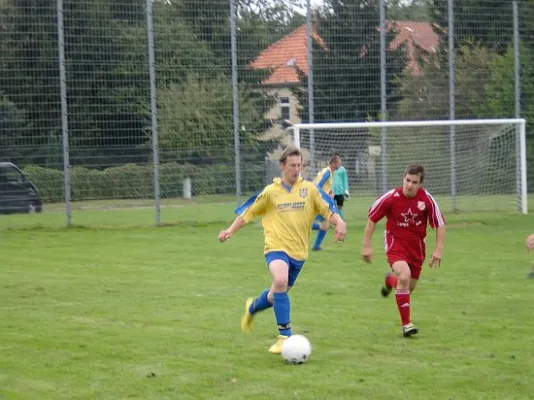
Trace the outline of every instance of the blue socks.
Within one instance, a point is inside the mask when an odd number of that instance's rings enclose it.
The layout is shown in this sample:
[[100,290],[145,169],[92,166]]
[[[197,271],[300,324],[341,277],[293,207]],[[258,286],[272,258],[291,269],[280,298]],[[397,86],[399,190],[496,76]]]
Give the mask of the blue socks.
[[289,297],[287,291],[282,293],[273,293],[274,299],[274,311],[280,335],[287,336],[291,336],[290,319],[290,302]]
[[273,304],[269,302],[268,298],[268,294],[270,289],[267,289],[259,295],[253,302],[249,308],[249,313],[254,314],[257,312],[262,311],[273,306]]
[[316,250],[320,248],[321,244],[322,243],[327,232],[328,231],[323,230],[319,230],[319,231],[314,244],[313,249]]
[[320,228],[320,224],[316,222],[314,222],[312,226],[312,230],[319,230]]

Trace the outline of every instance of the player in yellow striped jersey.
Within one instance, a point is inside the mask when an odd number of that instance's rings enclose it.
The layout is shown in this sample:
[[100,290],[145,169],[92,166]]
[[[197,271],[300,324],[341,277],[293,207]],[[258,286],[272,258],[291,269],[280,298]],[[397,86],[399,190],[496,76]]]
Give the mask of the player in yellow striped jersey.
[[283,177],[274,179],[272,183],[235,210],[238,215],[230,227],[220,232],[218,238],[222,242],[227,240],[246,224],[256,217],[261,217],[264,231],[264,253],[269,271],[272,277],[272,285],[256,298],[248,298],[246,302],[245,313],[241,321],[241,329],[249,333],[255,314],[273,306],[279,332],[278,340],[270,347],[269,352],[280,355],[283,342],[292,334],[290,324],[290,303],[288,292],[294,284],[308,256],[309,238],[313,221],[318,214],[336,225],[335,240],[343,241],[347,230],[345,224],[338,214],[332,199],[318,189],[316,185],[300,177],[302,166],[302,153],[294,146],[285,150],[279,159]]
[[[328,166],[319,171],[314,181],[318,188],[326,193],[332,198],[334,197],[333,189],[333,183],[334,173],[341,165],[341,157],[335,153],[331,158]],[[329,221],[324,219],[320,216],[317,217],[319,223],[314,223],[313,226],[314,230],[319,230],[314,244],[312,250],[321,250],[321,245],[328,230],[329,226]]]

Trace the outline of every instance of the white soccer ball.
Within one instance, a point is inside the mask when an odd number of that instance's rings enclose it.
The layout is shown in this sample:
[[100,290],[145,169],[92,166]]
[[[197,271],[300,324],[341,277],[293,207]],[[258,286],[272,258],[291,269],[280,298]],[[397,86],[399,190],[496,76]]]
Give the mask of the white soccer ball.
[[291,336],[284,341],[282,347],[282,358],[288,362],[294,364],[301,364],[307,362],[311,354],[312,349],[310,341],[304,336],[296,334]]

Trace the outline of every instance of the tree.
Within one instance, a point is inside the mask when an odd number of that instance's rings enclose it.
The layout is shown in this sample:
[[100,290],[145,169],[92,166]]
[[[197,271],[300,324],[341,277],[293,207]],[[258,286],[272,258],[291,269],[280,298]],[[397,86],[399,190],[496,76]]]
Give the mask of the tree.
[[[395,116],[396,119],[424,120],[429,119],[447,119],[449,115],[449,80],[448,67],[440,64],[441,56],[429,54],[424,58],[419,60],[420,74],[414,74],[409,70],[405,70],[402,76],[398,79],[399,86],[397,94],[400,99]],[[457,118],[474,118],[480,111],[480,99],[484,97],[484,87],[491,79],[490,63],[496,55],[487,48],[478,43],[464,43],[457,51],[455,67],[455,109]]]
[[[454,39],[457,46],[461,45],[466,40],[480,43],[482,45],[496,51],[501,54],[505,52],[512,39],[513,35],[512,1],[494,0],[454,0],[453,8],[454,16]],[[440,42],[446,45],[447,41],[448,13],[448,1],[440,0],[427,0],[431,20],[436,23],[436,31],[441,38]]]
[[[182,85],[170,85],[167,89],[159,91],[158,102],[160,106],[160,133],[159,144],[162,154],[162,162],[174,160],[182,163],[186,162],[196,164],[224,164],[234,159],[232,91],[228,77],[220,73],[216,78],[208,79],[196,73],[191,73]],[[269,105],[263,101],[262,97],[242,86],[239,91],[239,111],[243,120],[250,121],[245,130],[240,132],[241,144],[250,151],[258,145],[257,136],[268,128],[263,117]]]
[[[269,36],[263,36],[262,32],[266,28],[275,35],[283,36],[287,32],[284,28],[288,26],[290,21],[296,13],[295,8],[302,5],[302,1],[298,0],[234,0],[239,28],[246,31],[238,31],[240,51],[251,49],[247,53],[253,56],[249,58],[238,54],[241,66],[245,65],[262,50],[266,47],[265,39],[270,40]],[[207,44],[217,59],[221,60],[222,64],[229,70],[231,63],[230,9],[229,0],[172,0],[167,2],[178,11],[181,17],[200,41]],[[252,23],[257,23],[255,30],[246,29]]]
[[413,0],[409,1],[403,0],[389,0],[387,3],[387,16],[388,20],[395,20],[428,21],[429,19],[429,8],[426,0]]
[[[48,141],[48,136],[60,128],[59,77],[55,1],[19,0],[4,1],[0,6],[0,30],[2,38],[0,56],[0,65],[2,69],[0,76],[0,91],[4,94],[2,102],[6,110],[10,110],[8,115],[17,116],[15,121],[20,121],[19,115],[24,115],[24,138],[14,138],[13,125],[0,134],[7,135],[4,139],[14,143],[27,146],[25,150],[25,161],[45,162],[46,154],[41,150]],[[15,123],[20,129],[20,123]]]
[[299,26],[305,23],[305,17],[286,5],[273,5],[265,9],[244,8],[239,12],[237,40],[237,50],[238,64],[240,68],[244,68],[266,48],[291,32]]
[[18,108],[16,104],[9,100],[5,95],[0,92],[0,160],[10,160],[16,163],[32,162],[28,160],[26,152],[31,148],[31,137],[28,133],[30,132],[30,127],[28,122],[26,113],[22,110]]
[[[485,83],[484,88],[485,96],[481,97],[479,100],[476,116],[480,118],[511,118],[515,117],[515,98],[514,49],[510,46],[505,54],[495,57],[489,65],[490,79]],[[527,46],[522,46],[520,52],[521,56],[521,67],[522,81],[521,88],[523,96],[521,117],[525,118],[527,122],[527,171],[529,171],[528,187],[534,186],[534,157],[532,156],[534,153],[534,103],[527,100],[534,94],[534,58],[533,53],[529,52]]]
[[[315,122],[342,121],[359,121],[378,118],[381,109],[380,88],[380,25],[378,1],[349,0],[351,1],[327,0],[324,8],[317,16],[315,24],[319,38],[313,41],[313,69],[315,108]],[[390,107],[396,102],[393,97],[395,86],[394,77],[401,72],[405,64],[403,59],[404,53],[401,47],[394,51],[388,50],[386,55],[388,103]],[[302,106],[301,117],[305,121],[309,118],[307,95],[307,76],[301,72],[301,87],[297,88],[296,93]],[[387,32],[386,43],[387,50],[395,34],[395,27],[391,25]]]

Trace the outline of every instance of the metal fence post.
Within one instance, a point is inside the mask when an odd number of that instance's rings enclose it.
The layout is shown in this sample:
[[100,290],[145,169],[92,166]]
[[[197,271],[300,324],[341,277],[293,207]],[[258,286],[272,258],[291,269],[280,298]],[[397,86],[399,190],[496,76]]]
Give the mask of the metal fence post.
[[[520,49],[518,6],[517,1],[513,1],[512,5],[513,9],[513,33],[514,55],[514,79],[515,111],[515,117],[520,119],[521,113],[521,70]],[[522,125],[521,129],[517,129],[516,146],[517,161],[516,164],[516,185],[518,198],[522,199],[522,201],[518,202],[518,211],[523,213],[523,184],[526,186],[522,179],[521,155],[522,153],[521,140],[523,140],[522,136],[522,129],[524,132],[524,125]]]
[[160,207],[160,191],[159,168],[158,126],[157,115],[156,75],[155,70],[154,36],[153,23],[153,0],[146,0],[146,13],[148,48],[148,62],[150,86],[150,98],[151,120],[152,141],[153,163],[154,197],[156,216],[155,217],[156,226],[160,224],[160,216],[161,212]]
[[[385,0],[380,0],[380,66],[381,100],[381,121],[387,121],[387,115],[386,68],[387,68],[386,61],[386,4]],[[383,192],[387,191],[387,130],[384,126],[381,130],[381,179],[381,188]]]
[[[455,54],[454,31],[454,17],[453,0],[448,0],[448,46],[449,68],[449,120],[455,120]],[[450,150],[451,172],[451,190],[452,210],[455,211],[458,209],[457,200],[456,163],[456,159],[455,126],[450,124]]]
[[[313,32],[312,19],[311,0],[307,0],[306,13],[306,37],[308,73],[307,80],[308,113],[308,117],[309,123],[314,123],[314,86],[313,63]],[[311,175],[314,176],[316,172],[316,167],[314,153],[315,155],[315,141],[314,130],[311,128],[309,132],[310,136],[310,161]]]
[[233,113],[233,122],[235,169],[236,203],[239,204],[241,193],[240,142],[239,121],[238,83],[237,60],[237,35],[236,10],[234,0],[229,0],[230,9],[231,49],[231,63],[232,85]]
[[65,194],[65,207],[66,225],[67,227],[71,226],[71,197],[70,174],[69,140],[68,119],[67,88],[66,78],[65,57],[64,28],[64,19],[63,0],[57,0],[57,16],[58,42],[60,86],[61,110],[62,141],[63,153],[64,190]]

